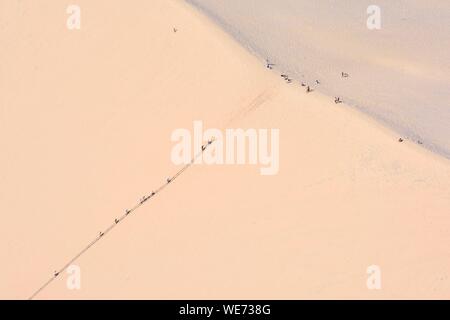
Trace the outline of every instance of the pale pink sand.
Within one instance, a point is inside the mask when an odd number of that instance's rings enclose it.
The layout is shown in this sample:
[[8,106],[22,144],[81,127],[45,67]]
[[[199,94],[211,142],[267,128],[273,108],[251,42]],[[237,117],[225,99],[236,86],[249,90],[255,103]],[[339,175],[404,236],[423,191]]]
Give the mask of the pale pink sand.
[[[262,298],[450,298],[450,258],[448,246],[450,238],[450,163],[408,142],[398,143],[398,137],[365,117],[316,93],[307,95],[297,86],[287,85],[210,22],[181,1],[135,1],[132,5],[117,1],[77,1],[82,9],[82,30],[69,33],[65,26],[67,4],[48,1],[2,1],[0,52],[0,145],[2,149],[0,199],[3,220],[0,226],[0,298],[26,298],[118,216],[180,168],[170,162],[171,132],[177,128],[192,128],[192,120],[203,120],[207,127],[280,128],[280,173],[274,177],[260,176],[258,166],[198,166],[191,169],[79,259],[82,275],[82,289],[68,290],[64,273],[37,297],[43,299],[139,298],[159,299]],[[374,263],[382,269],[382,291],[371,291],[366,288],[366,268]]]

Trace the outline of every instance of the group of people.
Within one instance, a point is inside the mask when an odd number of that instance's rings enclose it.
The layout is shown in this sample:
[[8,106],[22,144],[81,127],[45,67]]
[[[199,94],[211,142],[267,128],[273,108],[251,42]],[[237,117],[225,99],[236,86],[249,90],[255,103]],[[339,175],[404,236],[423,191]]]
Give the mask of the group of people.
[[[157,194],[154,190],[150,195],[142,197],[140,201],[141,205],[151,198]],[[212,144],[214,142],[215,138],[211,138],[213,139],[208,140],[207,144],[203,145],[202,148],[202,152],[206,150],[207,146]],[[174,178],[170,177],[166,179],[166,183],[168,184],[172,182]],[[105,233],[100,231],[97,240],[103,237]],[[133,211],[128,209],[127,209],[125,212],[125,216],[127,216]],[[55,278],[59,276],[60,272],[58,271],[54,271],[54,276]],[[117,225],[121,220],[116,218],[113,222]]]
[[[308,93],[313,92],[313,89],[308,85],[306,85],[303,81],[301,84],[302,87],[306,87],[306,92]],[[281,74],[281,77],[284,78],[287,83],[291,83],[292,81],[292,79],[286,74]],[[266,61],[266,67],[269,69],[273,69],[274,64],[270,63],[268,59]],[[343,100],[340,98],[342,97],[335,97],[334,102],[337,104],[343,103]],[[344,78],[348,78],[349,76],[349,74],[345,72],[341,72],[341,77]],[[316,85],[320,85],[320,81],[319,80],[315,80]]]

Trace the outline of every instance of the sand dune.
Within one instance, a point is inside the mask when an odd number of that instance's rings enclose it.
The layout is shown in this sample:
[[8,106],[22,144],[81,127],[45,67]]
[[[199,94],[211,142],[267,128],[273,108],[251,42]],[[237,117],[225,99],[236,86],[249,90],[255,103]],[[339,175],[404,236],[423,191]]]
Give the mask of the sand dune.
[[[444,1],[401,0],[397,1],[383,0],[375,2],[381,9],[381,30],[371,30],[367,28],[367,8],[375,3],[366,0],[348,0],[344,1],[324,0],[317,1],[299,0],[186,0],[201,9],[261,59],[270,58],[280,72],[287,72],[295,79],[312,83],[317,79],[321,79],[320,92],[331,96],[340,95],[349,105],[374,117],[379,121],[414,141],[422,140],[423,146],[450,158],[450,109],[448,103],[450,99],[450,43],[448,38],[450,14],[450,3]],[[351,76],[343,81],[339,76],[343,70]]]
[[[299,84],[288,84],[197,11],[182,1],[136,1],[133,6],[117,1],[79,1],[83,16],[82,29],[72,33],[65,28],[65,5],[48,1],[1,1],[0,62],[0,143],[2,150],[0,196],[3,222],[0,228],[0,298],[26,298],[57,270],[126,210],[181,168],[170,162],[171,132],[177,128],[191,128],[193,120],[201,120],[211,128],[280,128],[280,174],[261,177],[258,166],[194,166],[76,261],[82,271],[81,290],[68,290],[64,273],[36,298],[44,299],[143,298],[150,299],[251,298],[255,299],[346,298],[450,298],[450,260],[447,243],[450,239],[450,164],[445,160],[407,140],[399,144],[399,136],[354,110],[334,103],[333,99],[317,92],[307,94]],[[367,290],[367,267],[374,264],[382,267],[382,290]]]

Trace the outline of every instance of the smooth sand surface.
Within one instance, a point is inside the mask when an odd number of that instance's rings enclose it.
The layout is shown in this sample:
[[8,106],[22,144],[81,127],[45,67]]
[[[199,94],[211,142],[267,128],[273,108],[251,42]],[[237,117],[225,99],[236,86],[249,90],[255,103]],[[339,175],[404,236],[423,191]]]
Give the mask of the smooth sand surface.
[[[180,168],[170,163],[171,133],[175,128],[192,128],[192,120],[201,120],[210,128],[280,128],[280,172],[274,176],[261,176],[257,166],[194,166],[76,261],[81,269],[81,290],[67,290],[67,274],[61,275],[36,298],[44,299],[119,298],[177,299],[246,298],[258,299],[343,298],[450,298],[450,163],[408,141],[399,144],[397,135],[356,111],[335,103],[318,92],[307,94],[298,85],[288,84],[204,17],[181,0],[134,1],[132,6],[121,1],[77,1],[82,10],[82,30],[69,32],[65,26],[67,4],[50,1],[1,1],[0,49],[0,199],[2,219],[0,226],[0,298],[26,298],[121,214]],[[378,264],[382,271],[382,290],[368,290],[366,268]]]
[[[413,141],[421,141],[425,147],[450,159],[450,39],[450,2],[437,0],[379,0],[375,2],[370,0],[347,0],[343,1],[329,0],[186,0],[204,11],[262,60],[269,58],[280,72],[287,73],[297,81],[304,81],[313,84],[317,78],[322,83],[316,88],[326,95],[342,97],[346,103],[371,116]],[[380,8],[381,30],[367,29],[368,7],[375,4]],[[343,80],[340,74],[344,71],[350,75]]]

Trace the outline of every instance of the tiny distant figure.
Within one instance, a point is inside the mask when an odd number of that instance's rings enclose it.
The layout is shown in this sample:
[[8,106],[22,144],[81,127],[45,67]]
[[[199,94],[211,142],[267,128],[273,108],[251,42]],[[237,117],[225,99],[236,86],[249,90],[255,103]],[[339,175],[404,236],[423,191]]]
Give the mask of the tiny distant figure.
[[401,138],[399,138],[400,139],[398,140],[401,144],[404,140]]
[[335,97],[335,103],[338,104],[344,102],[339,98],[341,97]]
[[208,140],[208,145],[211,145],[213,141],[212,139],[210,140]]
[[344,72],[341,72],[342,79],[343,78],[348,78],[349,76],[349,74]]
[[172,179],[171,178],[167,178],[166,182],[167,180],[167,183],[171,183]]
[[306,92],[308,93],[312,92],[312,88],[311,90],[310,86],[307,86]]
[[156,192],[152,191],[151,196],[154,196],[156,194],[154,193]]
[[291,83],[292,81],[292,79],[288,78],[286,78],[286,82],[288,83]]
[[419,140],[416,142],[420,145],[423,145],[423,142]]
[[101,237],[105,234],[102,232],[101,232],[99,233],[99,237]]
[[317,83],[315,84],[320,84],[320,81],[318,80],[314,81]]
[[301,84],[302,87],[305,87],[306,85],[303,81]]
[[202,147],[202,151],[205,151],[206,150],[206,146],[204,144]]
[[115,219],[115,224],[118,224],[119,222],[119,220],[117,219]]
[[130,212],[130,210],[126,210],[125,214],[128,215]]
[[282,74],[281,76],[282,78],[287,79],[288,77],[288,75]]
[[54,272],[54,277],[57,277],[59,274],[59,272],[55,271]]
[[179,30],[177,28],[173,28],[173,32],[175,33]]
[[270,63],[268,59],[266,59],[266,65],[267,69],[271,69],[269,70],[273,69],[274,64]]

